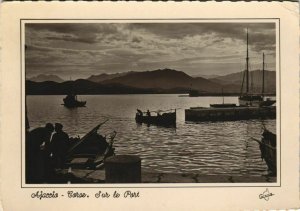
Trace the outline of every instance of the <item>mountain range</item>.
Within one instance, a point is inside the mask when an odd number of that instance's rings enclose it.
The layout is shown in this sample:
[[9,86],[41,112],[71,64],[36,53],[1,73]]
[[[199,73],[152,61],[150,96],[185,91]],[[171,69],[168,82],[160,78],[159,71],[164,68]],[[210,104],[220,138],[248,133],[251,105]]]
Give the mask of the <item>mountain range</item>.
[[50,74],[39,74],[39,75],[28,78],[25,80],[35,81],[33,82],[38,82],[51,81],[60,83],[64,81],[63,79],[56,75]]
[[[53,75],[49,75],[37,76],[26,81],[26,94],[66,94],[72,92],[79,94],[122,94],[145,93],[187,93],[191,89],[196,90],[204,94],[229,93],[240,93],[243,76],[243,72],[235,73],[224,76],[219,76],[208,79],[201,77],[193,77],[181,71],[166,68],[151,71],[137,72],[127,72],[121,73],[93,75],[86,79],[79,79],[75,81],[62,81],[57,79],[60,77]],[[269,93],[276,93],[276,73],[273,71],[265,71],[265,81],[266,87],[265,91]],[[262,70],[250,71],[251,81],[250,85],[255,92],[261,92],[262,74]],[[41,80],[43,77],[44,81]]]
[[[244,72],[237,72],[239,73],[234,73],[223,76],[220,76],[215,78],[211,78],[210,80],[223,86],[226,91],[228,92],[232,92],[236,90],[237,88],[241,90],[241,85],[243,81]],[[262,70],[255,70],[249,72],[249,87],[251,91],[256,92],[261,92],[262,86],[262,79],[263,81],[262,73],[263,75]],[[265,86],[265,92],[270,93],[275,93],[276,91],[276,72],[272,71],[265,70],[264,80]],[[245,79],[243,88],[245,89],[246,87],[246,79]]]

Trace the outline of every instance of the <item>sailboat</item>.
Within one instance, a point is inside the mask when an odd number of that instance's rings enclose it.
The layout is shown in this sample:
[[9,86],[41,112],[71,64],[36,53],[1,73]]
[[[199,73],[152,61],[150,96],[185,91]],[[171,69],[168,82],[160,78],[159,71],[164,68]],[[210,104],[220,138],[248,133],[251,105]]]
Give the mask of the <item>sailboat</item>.
[[86,105],[86,101],[78,101],[77,99],[77,95],[73,94],[70,94],[68,95],[63,99],[64,103],[63,105],[68,108],[83,107]]
[[260,107],[265,106],[269,106],[273,105],[276,101],[274,100],[269,99],[271,98],[264,99],[264,78],[265,72],[264,68],[265,64],[264,59],[264,52],[263,55],[263,68],[262,73],[263,77],[262,82],[262,93],[260,94],[251,94],[249,90],[249,51],[248,46],[249,42],[248,33],[248,28],[247,31],[247,47],[246,64],[246,68],[245,72],[246,76],[246,92],[242,94],[244,79],[243,80],[241,91],[241,94],[238,99],[239,99],[239,105],[242,106],[256,106]]
[[[85,107],[86,103],[86,101],[81,101],[77,100],[77,96],[73,91],[71,91],[63,100],[64,104],[63,105],[68,108]],[[72,87],[72,90],[75,90],[74,89],[74,87]],[[71,82],[71,78],[70,76],[70,80]]]

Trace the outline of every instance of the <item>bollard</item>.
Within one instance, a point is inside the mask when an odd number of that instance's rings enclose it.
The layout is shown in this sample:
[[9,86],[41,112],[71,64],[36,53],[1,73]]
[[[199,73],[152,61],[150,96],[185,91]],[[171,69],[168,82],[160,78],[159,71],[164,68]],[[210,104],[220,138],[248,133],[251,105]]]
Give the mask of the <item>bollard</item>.
[[118,156],[113,156],[106,159],[105,162],[105,174],[106,180],[105,178],[106,183],[141,183],[141,158],[137,156],[129,155],[116,155]]

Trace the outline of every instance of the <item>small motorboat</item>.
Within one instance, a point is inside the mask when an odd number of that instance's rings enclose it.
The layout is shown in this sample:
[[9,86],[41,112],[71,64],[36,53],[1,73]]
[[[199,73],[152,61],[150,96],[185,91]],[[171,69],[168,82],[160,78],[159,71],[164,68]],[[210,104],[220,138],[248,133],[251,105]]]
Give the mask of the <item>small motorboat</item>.
[[[144,123],[149,125],[152,124],[161,126],[172,127],[176,126],[176,109],[169,110],[167,110],[172,112],[160,111],[151,111],[143,112],[138,109],[136,110],[138,111],[136,114],[135,119],[137,123]],[[156,113],[156,115],[151,115],[151,113]]]

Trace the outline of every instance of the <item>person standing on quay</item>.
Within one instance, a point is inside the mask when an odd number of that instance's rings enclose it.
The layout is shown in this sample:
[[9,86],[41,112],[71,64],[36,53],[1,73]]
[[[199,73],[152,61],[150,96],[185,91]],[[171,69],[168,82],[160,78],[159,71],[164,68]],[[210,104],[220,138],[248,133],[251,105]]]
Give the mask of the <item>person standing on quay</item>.
[[26,182],[29,183],[42,183],[45,181],[45,177],[46,163],[45,159],[49,154],[49,147],[51,135],[54,130],[54,128],[52,124],[51,123],[47,123],[45,127],[39,127],[34,129],[27,134],[25,146],[26,148],[25,157],[26,155]]
[[51,148],[52,158],[54,162],[54,168],[62,168],[64,164],[65,160],[65,157],[68,149],[69,143],[69,138],[68,134],[63,131],[63,125],[59,123],[55,123],[55,132],[52,138],[51,143]]

